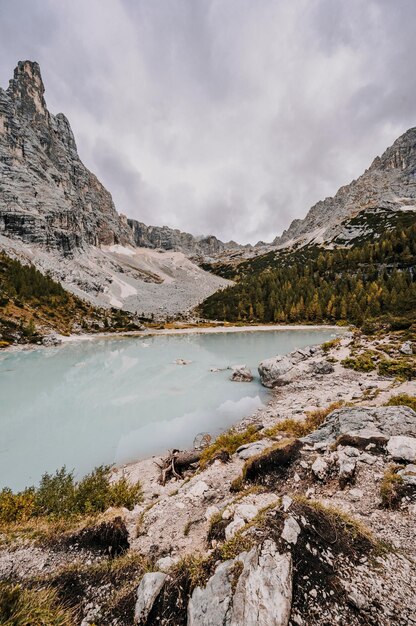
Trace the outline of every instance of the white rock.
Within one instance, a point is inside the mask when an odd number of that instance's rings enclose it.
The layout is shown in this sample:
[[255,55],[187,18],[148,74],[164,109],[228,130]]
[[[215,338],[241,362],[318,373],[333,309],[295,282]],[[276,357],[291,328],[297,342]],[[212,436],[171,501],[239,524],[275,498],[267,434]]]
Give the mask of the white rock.
[[413,354],[413,352],[412,345],[410,341],[406,341],[401,345],[400,350],[401,353],[409,356]]
[[234,567],[235,560],[229,560],[218,565],[214,574],[209,580],[207,584],[204,588],[196,587],[193,592],[188,604],[187,619],[187,626],[219,626],[229,623],[228,618],[231,610],[232,594],[232,574]]
[[225,536],[226,540],[233,538],[238,531],[245,526],[245,523],[243,519],[238,517],[235,517],[233,521],[225,528]]
[[390,454],[394,460],[401,460],[411,462],[416,462],[416,438],[412,437],[402,436],[394,436],[389,439],[389,441],[387,445],[387,449]]
[[223,512],[222,515],[222,519],[227,520],[231,520],[234,515],[234,507],[232,506],[230,507],[226,507]]
[[238,457],[245,460],[255,456],[271,445],[270,441],[264,440],[260,440],[249,444],[245,444],[239,447],[236,452],[237,452]]
[[296,545],[301,529],[297,521],[293,517],[289,516],[285,521],[282,533],[282,538],[289,543]]
[[197,481],[191,488],[187,493],[186,495],[193,497],[201,497],[205,492],[209,490],[209,487],[206,482],[202,481]]
[[235,516],[241,518],[247,522],[255,518],[259,514],[259,509],[255,505],[249,504],[240,504],[235,507]]
[[324,480],[328,472],[328,466],[327,462],[323,459],[324,458],[320,456],[318,457],[317,457],[312,465],[312,471],[315,476],[320,480]]
[[160,558],[155,564],[158,569],[162,572],[168,572],[171,567],[179,560],[169,556],[166,557]]
[[208,507],[205,513],[205,517],[208,522],[214,515],[218,515],[220,512],[219,508],[214,505]]
[[356,501],[360,501],[363,497],[364,494],[362,490],[357,488],[354,488],[350,490],[348,495],[350,500],[354,502]]
[[309,591],[309,595],[314,598],[318,597],[317,596],[317,590],[313,588]]
[[288,495],[284,495],[282,498],[282,503],[283,511],[286,512],[288,511],[293,501]]
[[[243,559],[244,567],[237,584],[233,600],[230,626],[287,626],[289,622],[292,598],[292,560],[290,554],[280,554],[275,543],[267,539],[263,544],[252,549]],[[201,622],[201,626],[210,624],[214,625],[214,622]],[[227,624],[227,622],[216,622],[216,624]]]
[[145,623],[154,603],[162,588],[166,579],[166,574],[159,572],[153,572],[151,573],[146,573],[143,577],[137,589],[137,601],[136,601],[134,618],[135,624],[140,624]]

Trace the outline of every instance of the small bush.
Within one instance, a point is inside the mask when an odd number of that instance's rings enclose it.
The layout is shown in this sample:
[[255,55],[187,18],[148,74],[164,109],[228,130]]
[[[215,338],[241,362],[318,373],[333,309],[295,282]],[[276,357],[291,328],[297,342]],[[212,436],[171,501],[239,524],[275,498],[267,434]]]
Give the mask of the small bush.
[[32,517],[44,517],[67,518],[74,515],[83,515],[104,512],[109,506],[119,507],[124,506],[131,509],[143,498],[140,483],[130,485],[124,477],[114,482],[110,482],[111,470],[110,466],[102,466],[95,469],[80,481],[76,483],[72,472],[68,472],[64,467],[52,474],[44,473],[38,488],[31,488],[15,494],[9,489],[3,489],[0,493],[0,522],[7,523],[24,521]]
[[400,469],[400,466],[392,465],[387,468],[384,474],[380,487],[380,495],[383,507],[389,509],[397,509],[404,494],[404,489],[403,480],[401,476],[397,474],[397,470]]
[[370,353],[364,353],[355,357],[348,357],[340,363],[346,368],[352,369],[356,371],[367,372],[374,370],[377,367]]
[[400,380],[410,380],[416,377],[416,363],[412,361],[393,359],[390,360],[384,359],[379,362],[378,370],[379,374],[384,376],[396,378]]
[[70,612],[58,603],[57,597],[54,591],[50,589],[25,589],[18,585],[13,585],[6,583],[0,583],[0,623],[6,626],[74,626],[75,623]]
[[324,353],[326,354],[332,349],[340,345],[341,340],[340,338],[336,338],[331,340],[330,340],[322,344],[321,347]]
[[411,408],[416,412],[416,396],[412,396],[402,393],[404,394],[399,394],[391,397],[387,403],[385,403],[385,406],[407,406]]

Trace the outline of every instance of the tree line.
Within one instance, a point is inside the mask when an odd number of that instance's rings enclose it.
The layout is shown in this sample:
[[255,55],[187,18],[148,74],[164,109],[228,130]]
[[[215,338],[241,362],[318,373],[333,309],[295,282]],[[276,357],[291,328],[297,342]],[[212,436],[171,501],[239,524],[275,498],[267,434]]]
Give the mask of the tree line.
[[366,320],[386,315],[415,317],[416,308],[416,223],[406,228],[398,228],[386,233],[376,242],[365,242],[349,249],[326,250],[315,246],[309,249],[274,255],[272,259],[269,252],[266,268],[258,269],[261,264],[258,259],[255,263],[245,262],[244,274],[235,285],[212,295],[201,305],[200,312],[205,318],[229,321],[289,323],[303,322],[318,323],[350,322],[360,325]]

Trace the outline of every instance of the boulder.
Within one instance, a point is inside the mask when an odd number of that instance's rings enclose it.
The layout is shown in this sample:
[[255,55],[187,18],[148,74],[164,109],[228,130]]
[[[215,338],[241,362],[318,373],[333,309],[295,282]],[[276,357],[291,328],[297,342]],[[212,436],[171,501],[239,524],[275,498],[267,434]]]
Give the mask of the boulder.
[[387,445],[387,450],[394,460],[410,462],[411,463],[416,462],[416,437],[400,436],[392,436],[389,441]]
[[343,488],[348,484],[353,482],[355,477],[357,462],[359,455],[358,451],[352,447],[346,447],[345,449],[339,450],[337,454],[338,458],[339,472],[339,483],[341,488]]
[[258,370],[261,382],[266,387],[271,388],[287,384],[287,380],[283,378],[294,366],[293,361],[287,356],[280,355],[263,361],[259,364]]
[[258,507],[254,505],[250,504],[240,504],[235,507],[235,516],[241,518],[247,522],[252,520],[258,515],[259,511]]
[[56,346],[62,344],[62,338],[59,336],[55,334],[50,334],[42,337],[42,344],[47,347],[51,347]]
[[354,438],[367,437],[370,432],[375,432],[377,437],[381,435],[388,438],[400,435],[412,437],[416,437],[416,412],[406,406],[390,406],[386,407],[347,407],[336,410],[329,414],[325,421],[318,429],[301,439],[305,443],[311,445],[329,445],[342,440],[341,437],[346,435],[350,438],[344,441],[353,445]]
[[246,365],[237,365],[232,367],[232,371],[231,380],[238,382],[250,382],[253,380],[253,376],[249,368],[246,367]]
[[137,589],[137,598],[135,606],[134,623],[139,625],[145,623],[156,599],[163,587],[166,579],[166,574],[159,572],[151,572],[144,575]]
[[322,456],[318,456],[313,463],[311,468],[314,475],[320,480],[324,480],[327,475],[329,468],[327,463]]

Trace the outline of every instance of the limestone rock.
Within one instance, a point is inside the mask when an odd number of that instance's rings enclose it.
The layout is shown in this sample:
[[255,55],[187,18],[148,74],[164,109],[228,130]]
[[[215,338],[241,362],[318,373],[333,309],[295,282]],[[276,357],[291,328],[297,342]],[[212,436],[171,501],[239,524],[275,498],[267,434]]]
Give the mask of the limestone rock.
[[400,475],[403,480],[404,485],[416,486],[416,465],[414,464],[408,464],[405,468],[398,471],[398,475]]
[[282,377],[292,369],[294,365],[292,361],[286,356],[281,355],[262,361],[259,365],[258,369],[261,381],[264,386],[271,388],[282,385],[287,383]]
[[188,604],[187,615],[187,626],[224,626],[230,623],[229,620],[231,611],[233,575],[235,560],[229,560],[218,565],[214,574],[208,581],[207,585],[204,588],[196,587],[193,592]]
[[237,365],[232,367],[233,373],[232,371],[231,379],[232,381],[241,382],[250,382],[253,380],[253,376],[249,368],[246,367],[246,365]]
[[245,460],[257,455],[266,449],[270,445],[270,441],[264,440],[260,440],[249,444],[245,444],[239,447],[236,452],[239,457],[240,458]]
[[357,436],[362,436],[363,432],[375,431],[388,438],[399,435],[416,437],[416,413],[408,406],[390,406],[388,407],[355,407],[338,409],[332,412],[318,429],[301,439],[306,444],[315,444],[330,445],[338,441],[339,437],[346,435],[352,439]]
[[144,575],[137,589],[137,600],[135,606],[134,622],[139,625],[145,623],[156,599],[163,587],[166,579],[166,574],[159,572],[151,572]]
[[324,480],[327,475],[329,468],[327,463],[322,456],[318,456],[313,463],[311,468],[314,475],[320,480]]
[[407,341],[403,343],[400,348],[400,352],[405,355],[410,356],[413,354],[412,343],[409,341]]
[[292,560],[290,554],[279,554],[276,544],[271,540],[265,540],[263,544],[252,549],[243,559],[244,567],[237,584],[234,594],[230,626],[287,626],[290,615],[292,595]]
[[244,519],[240,517],[236,516],[232,522],[226,526],[225,531],[225,536],[226,540],[232,539],[238,531],[242,529],[245,525]]
[[317,375],[324,375],[332,373],[334,370],[334,366],[328,361],[324,360],[322,361],[316,361],[310,364],[310,367],[312,374]]
[[241,518],[247,522],[252,520],[258,515],[259,511],[258,507],[254,505],[250,504],[240,504],[235,507],[235,516]]
[[290,515],[285,521],[282,533],[282,538],[289,543],[294,545],[297,543],[298,537],[301,531],[301,529],[297,521]]
[[392,436],[389,441],[387,445],[387,450],[394,460],[403,461],[412,463],[416,462],[416,437],[400,436]]

